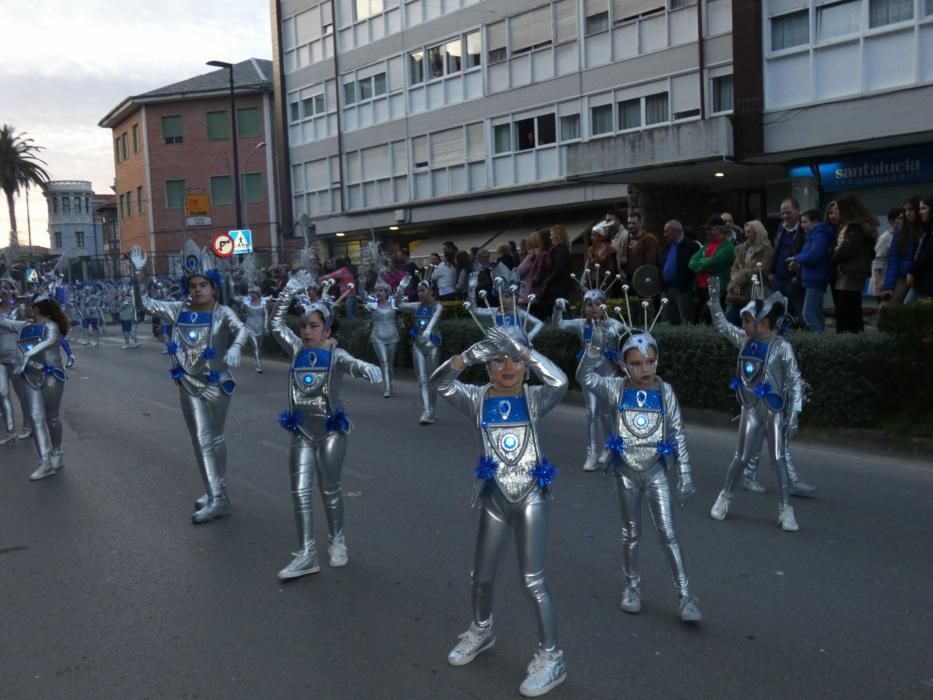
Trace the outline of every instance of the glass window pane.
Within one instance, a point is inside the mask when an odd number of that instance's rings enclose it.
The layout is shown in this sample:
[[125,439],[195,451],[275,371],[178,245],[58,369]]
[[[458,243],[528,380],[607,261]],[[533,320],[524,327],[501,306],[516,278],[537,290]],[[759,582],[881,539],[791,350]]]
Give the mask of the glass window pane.
[[732,75],[718,77],[713,79],[713,112],[725,112],[733,110],[733,77]]
[[253,138],[260,136],[259,112],[257,108],[249,108],[237,109],[237,133],[240,138]]
[[464,132],[461,127],[431,134],[431,168],[447,167],[463,163],[465,158]]
[[290,110],[290,121],[294,122],[299,121],[301,117],[300,110],[300,103],[296,101],[297,102],[291,102],[289,106]]
[[372,78],[367,77],[367,78],[359,80],[357,84],[359,89],[359,98],[361,101],[373,98],[373,83]]
[[515,55],[542,46],[548,45],[551,41],[551,14],[549,5],[514,17],[509,20],[511,35],[511,54]]
[[186,187],[185,186],[185,180],[170,180],[165,182],[166,204],[166,208],[173,209],[179,209],[183,206]]
[[484,123],[480,122],[467,125],[467,146],[466,157],[469,162],[477,161],[485,159]]
[[446,63],[446,74],[459,73],[462,69],[462,43],[459,38],[445,43]]
[[428,49],[429,78],[435,78],[442,77],[444,73],[444,61],[443,46],[435,46]]
[[263,179],[262,173],[248,173],[243,175],[243,195],[246,203],[255,203],[264,202]]
[[503,20],[487,27],[487,62],[490,64],[501,62],[507,59],[506,21]]
[[321,115],[326,111],[325,106],[325,98],[323,94],[314,96],[314,110],[316,115]]
[[467,69],[481,65],[481,38],[479,30],[466,35],[466,52],[465,69]]
[[183,142],[182,122],[181,116],[166,116],[161,118],[162,131],[164,143],[169,144],[177,144]]
[[608,4],[607,0],[586,0],[585,5],[585,34],[588,35],[597,33],[608,30],[609,26],[609,21]]
[[869,0],[869,26],[872,28],[909,20],[913,18],[913,0]]
[[771,50],[776,51],[797,46],[809,44],[809,10],[802,10],[797,12],[771,18]]
[[312,117],[314,114],[313,97],[308,97],[301,100],[302,110],[302,117],[306,119]]
[[651,95],[645,97],[645,124],[649,125],[666,122],[670,122],[668,92]]
[[408,170],[408,161],[406,143],[405,141],[397,141],[392,143],[392,156],[393,160],[392,169],[393,175],[400,176],[405,175]]
[[514,123],[514,142],[519,151],[527,150],[535,148],[535,121],[532,117],[528,119],[520,120]]
[[608,133],[613,132],[613,112],[612,105],[602,105],[591,109],[591,131],[593,135]]
[[580,114],[574,114],[561,117],[560,124],[560,130],[561,140],[564,141],[579,139],[581,137],[580,118]]
[[819,41],[835,37],[842,36],[858,32],[860,28],[860,16],[862,4],[861,0],[846,0],[848,1],[824,6],[818,8],[817,21],[818,25],[817,32]]
[[536,117],[537,143],[539,146],[544,145],[556,143],[556,115],[552,113]]
[[502,124],[494,127],[494,153],[497,154],[510,152],[512,150],[511,141],[511,125],[507,124]]
[[619,103],[619,119],[620,129],[624,130],[637,128],[641,127],[641,99],[634,99],[623,101]]
[[420,50],[409,53],[408,59],[409,65],[409,80],[410,84],[418,84],[424,81],[424,50]]
[[232,179],[228,176],[218,176],[210,178],[210,196],[212,205],[228,205],[233,202],[232,185]]
[[374,96],[382,95],[386,93],[387,89],[386,75],[384,72],[376,74],[372,79],[373,83],[373,92]]
[[415,167],[424,167],[428,165],[428,159],[427,136],[419,136],[412,139],[412,146],[413,162]]

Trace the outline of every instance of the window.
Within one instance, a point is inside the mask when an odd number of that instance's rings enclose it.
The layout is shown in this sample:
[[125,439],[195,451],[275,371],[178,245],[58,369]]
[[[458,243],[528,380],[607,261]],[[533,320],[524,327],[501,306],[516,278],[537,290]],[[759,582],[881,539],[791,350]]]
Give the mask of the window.
[[312,95],[301,100],[301,107],[302,117],[306,119],[316,115],[324,114],[325,110],[324,94]]
[[372,76],[373,88],[373,94],[376,96],[384,95],[387,90],[386,72],[382,72]]
[[861,0],[845,0],[831,5],[824,5],[817,8],[817,36],[819,40],[825,40],[858,32],[860,28],[860,17],[862,4]]
[[289,103],[289,114],[291,122],[298,122],[301,118],[301,113],[300,111],[301,107],[300,102],[294,101]]
[[52,198],[52,203],[53,213],[58,213],[59,209],[59,205],[58,198],[59,197],[55,196],[53,197]]
[[86,196],[84,199],[84,203],[85,213],[90,213],[90,198]]
[[446,74],[459,73],[462,69],[462,40],[459,38],[454,40],[450,41],[445,44],[446,63]]
[[383,0],[354,0],[354,17],[354,21],[360,21],[379,14],[383,13]]
[[119,214],[121,218],[126,218],[125,201],[125,197],[122,193],[118,196],[119,202]]
[[613,112],[612,105],[603,105],[591,108],[591,129],[592,135],[598,135],[613,132]]
[[228,120],[226,111],[213,111],[206,113],[207,139],[212,140],[220,140],[229,138]]
[[120,138],[120,144],[121,160],[128,160],[128,137],[127,132],[123,132]]
[[925,0],[925,16],[929,16],[933,15],[933,0]]
[[215,176],[210,178],[210,198],[212,205],[229,205],[233,203],[233,191],[231,176]]
[[140,150],[140,133],[138,124],[134,124],[132,128],[133,152],[137,154]]
[[559,44],[565,42],[572,41],[577,39],[577,9],[576,0],[561,0],[554,5],[556,18],[555,27],[555,43]]
[[141,186],[136,188],[137,206],[137,210],[141,215],[145,211],[143,195],[143,189]]
[[551,45],[551,15],[550,6],[547,5],[538,9],[513,17],[509,22],[511,33],[511,52],[512,56],[538,48]]
[[59,230],[53,233],[54,241],[54,247],[60,249],[62,248],[62,234]]
[[485,149],[484,126],[482,122],[466,125],[466,132],[467,139],[466,158],[467,162],[481,161],[485,159]]
[[414,85],[424,82],[424,50],[417,50],[419,51],[410,52],[408,56],[409,76],[409,84]]
[[480,32],[477,30],[466,35],[465,38],[466,49],[465,64],[464,68],[467,70],[481,65],[481,41]]
[[641,110],[641,99],[631,99],[619,102],[618,107],[620,129],[625,130],[639,128],[642,126]]
[[417,136],[412,139],[412,160],[416,168],[428,166],[429,162],[428,153],[427,140],[427,136]]
[[913,4],[912,0],[869,0],[869,27],[874,28],[909,20],[913,19]]
[[69,196],[62,196],[62,214],[71,214],[71,202]]
[[435,168],[452,166],[462,164],[465,158],[465,152],[464,133],[461,127],[451,129],[431,134],[431,166]]
[[519,151],[527,150],[535,148],[535,132],[534,119],[530,118],[517,121],[514,124],[514,141]]
[[771,18],[771,51],[777,51],[809,43],[809,11],[805,9],[799,11]]
[[81,213],[81,197],[75,195],[74,200],[74,213],[79,214]]
[[733,75],[717,77],[712,79],[712,96],[713,100],[712,109],[713,113],[724,112],[728,112],[733,110]]
[[[613,0],[612,4],[613,8],[613,20],[615,24],[635,19],[642,16],[649,15],[664,11],[665,7],[664,0]],[[684,7],[691,3],[686,0],[671,0],[673,10],[679,7]]]
[[114,155],[115,163],[118,164],[121,162],[120,155],[120,138],[115,138],[114,141]]
[[645,97],[645,125],[651,125],[670,121],[668,92],[651,95]]
[[132,216],[132,192],[127,192],[125,196],[126,208],[126,215],[128,218]]
[[577,140],[581,137],[580,117],[579,113],[560,117],[560,135],[561,141]]
[[181,209],[184,204],[184,199],[186,192],[186,181],[182,179],[180,180],[169,180],[165,182],[165,186],[166,208],[171,209]]
[[552,113],[536,117],[537,141],[537,146],[552,144],[556,142],[556,119],[555,114]]
[[503,124],[494,126],[494,154],[508,153],[512,150],[511,139],[511,124]]
[[487,27],[487,64],[492,64],[499,63],[507,60],[507,34],[506,21],[503,20]]
[[670,10],[675,10],[684,8],[689,6],[693,4],[693,0],[670,0]]
[[181,116],[176,115],[174,116],[163,116],[161,119],[161,124],[163,139],[164,143],[168,145],[183,143],[183,128]]
[[244,199],[247,204],[252,203],[259,203],[264,201],[263,182],[263,177],[262,173],[247,173],[243,175],[243,193]]
[[428,55],[429,77],[432,79],[442,77],[444,73],[444,69],[443,46],[436,46],[428,48]]
[[344,91],[344,100],[347,105],[356,103],[356,83],[353,81],[351,81],[343,84]]
[[76,247],[81,249],[85,248],[85,236],[83,231],[75,231],[74,235],[75,237],[75,243]]
[[257,107],[246,108],[237,109],[237,133],[239,138],[256,138],[260,136],[259,112]]
[[[608,30],[609,26],[609,17],[607,0],[585,0],[585,35],[587,36]],[[611,107],[610,109],[610,118],[611,116]]]

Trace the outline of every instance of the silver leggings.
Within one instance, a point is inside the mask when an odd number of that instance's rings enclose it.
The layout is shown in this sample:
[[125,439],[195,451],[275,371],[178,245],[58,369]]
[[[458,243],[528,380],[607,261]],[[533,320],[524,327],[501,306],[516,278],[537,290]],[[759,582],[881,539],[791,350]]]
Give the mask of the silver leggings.
[[436,392],[430,382],[430,377],[437,368],[439,363],[439,350],[432,342],[430,350],[425,351],[421,343],[415,342],[412,347],[412,354],[422,400],[423,410],[433,416],[435,411]]
[[28,411],[33,427],[33,437],[40,462],[47,462],[52,451],[61,452],[62,434],[62,428],[59,413],[64,387],[64,383],[52,377],[46,377],[45,385],[38,390],[25,382],[25,394]]
[[12,399],[12,389],[10,377],[11,371],[6,364],[0,364],[0,416],[2,414],[3,426],[7,432],[13,432],[15,427],[14,422],[14,413]]
[[[16,368],[14,364],[7,363],[2,366],[5,368],[9,387],[9,412],[7,413],[6,401],[3,405],[5,414],[11,421],[14,420],[13,411],[13,402],[12,395],[15,394],[19,402],[24,427],[28,426],[30,421],[29,410],[26,399],[26,382],[22,376],[14,373]],[[0,391],[0,396],[2,396],[3,391]]]
[[688,580],[681,551],[674,527],[670,485],[666,472],[663,468],[655,468],[643,473],[631,471],[616,476],[617,488],[622,520],[623,560],[623,573],[629,586],[638,587],[640,583],[639,562],[639,546],[641,531],[641,506],[643,493],[647,495],[648,507],[670,567],[674,582],[674,586],[680,596],[688,596]]
[[371,340],[373,348],[378,359],[383,376],[385,389],[387,391],[391,391],[394,365],[398,342],[384,343],[373,338]]
[[329,433],[323,440],[312,441],[302,435],[293,436],[290,453],[290,471],[292,499],[300,550],[307,551],[315,547],[312,495],[315,471],[320,481],[322,496],[330,541],[343,535],[343,503],[341,487],[341,474],[343,461],[347,447],[347,435],[341,432]]
[[192,441],[199,469],[207,494],[214,498],[225,494],[226,453],[224,434],[224,428],[230,397],[215,386],[211,386],[202,396],[193,396],[182,388],[180,392],[181,407]]
[[[793,461],[790,446],[790,440],[785,439],[785,443],[784,458],[786,466],[789,483],[793,484],[801,480]],[[760,461],[760,453],[754,455],[745,469],[743,474],[750,478],[758,480],[758,469]]]
[[481,502],[481,511],[472,576],[472,594],[473,620],[476,625],[485,626],[492,622],[493,592],[498,561],[510,532],[514,532],[522,580],[537,615],[540,646],[547,651],[557,648],[557,631],[555,608],[545,582],[544,570],[547,536],[547,501],[537,487],[519,502],[511,504],[493,484]]
[[584,389],[583,395],[589,430],[589,442],[587,448],[587,455],[599,455],[603,448],[607,437],[613,433],[613,413],[597,395],[591,391]]
[[256,369],[262,369],[260,353],[262,342],[262,335],[255,333],[251,330],[249,332],[249,338],[253,347],[255,363]]
[[784,419],[781,413],[771,413],[760,404],[749,408],[742,408],[737,449],[727,473],[724,489],[726,495],[731,496],[744,470],[755,456],[761,451],[764,440],[767,436],[771,457],[774,467],[779,499],[782,506],[789,506],[789,482],[786,458],[787,451],[784,434]]

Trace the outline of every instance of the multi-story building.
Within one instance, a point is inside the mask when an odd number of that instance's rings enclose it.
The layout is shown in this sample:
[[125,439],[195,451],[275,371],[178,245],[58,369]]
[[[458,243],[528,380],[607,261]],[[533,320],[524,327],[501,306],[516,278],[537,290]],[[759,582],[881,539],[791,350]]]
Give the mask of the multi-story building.
[[[272,63],[266,60],[251,59],[234,65],[232,71],[236,140],[231,119],[230,73],[226,67],[139,95],[126,98],[102,119],[99,125],[112,131],[113,138],[121,249],[125,254],[135,244],[161,262],[155,268],[161,273],[176,271],[180,253],[186,239],[207,247],[215,234],[239,228],[238,224],[252,231],[254,248],[268,259],[277,260],[282,237],[273,166],[272,97]],[[238,218],[235,204],[234,139],[237,143],[240,175],[241,207]]]
[[49,182],[44,191],[48,205],[48,230],[51,252],[56,255],[66,251],[73,256],[91,256],[100,255],[104,252],[102,226],[95,212],[96,198],[90,181],[63,180]]

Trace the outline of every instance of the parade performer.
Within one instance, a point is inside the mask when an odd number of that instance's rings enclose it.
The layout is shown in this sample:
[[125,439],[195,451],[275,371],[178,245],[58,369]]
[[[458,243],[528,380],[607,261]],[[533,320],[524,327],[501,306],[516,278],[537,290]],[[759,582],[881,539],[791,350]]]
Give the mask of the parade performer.
[[83,345],[91,345],[98,348],[100,344],[101,326],[103,322],[103,313],[101,309],[101,302],[100,295],[97,289],[90,285],[86,285],[83,291],[82,299],[83,303],[82,305],[83,323],[86,339],[82,341]]
[[396,308],[413,316],[414,326],[409,332],[412,337],[412,355],[419,384],[423,411],[419,420],[420,425],[435,423],[435,407],[436,393],[431,382],[431,377],[439,362],[441,339],[437,326],[443,313],[443,306],[435,300],[430,282],[430,267],[428,272],[418,284],[417,291],[419,302],[404,302],[405,285],[400,284],[396,296]]
[[464,302],[464,306],[477,320],[485,317],[493,319],[495,326],[508,332],[512,329],[520,329],[520,333],[525,337],[530,345],[543,328],[545,323],[531,314],[530,309],[536,298],[534,294],[527,294],[528,310],[519,308],[516,302],[516,298],[521,296],[521,285],[516,268],[509,272],[509,278],[496,277],[494,281],[494,288],[497,292],[498,306],[493,308],[489,305],[487,292],[483,290],[478,291],[478,296],[485,303],[484,307],[473,307],[470,302]]
[[268,305],[270,300],[261,296],[261,289],[257,286],[251,285],[248,290],[248,296],[235,298],[246,315],[245,324],[249,332],[249,338],[254,350],[255,367],[256,373],[262,373],[261,352],[262,340],[267,333],[268,323]]
[[[614,349],[624,333],[623,324],[605,314],[603,308],[606,302],[605,290],[619,278],[606,271],[601,282],[599,264],[592,269],[586,267],[579,279],[574,275],[570,275],[583,290],[583,318],[567,320],[563,316],[569,304],[566,299],[556,299],[552,319],[552,325],[562,331],[577,336],[581,346],[576,359],[582,359],[594,328],[598,328],[609,336],[606,341],[604,358],[596,367],[596,372],[602,376],[613,376],[618,359]],[[609,457],[609,450],[604,448],[605,439],[613,432],[613,422],[610,407],[603,404],[596,394],[584,388],[583,395],[587,419],[589,437],[583,471],[596,471],[599,464],[605,464]],[[628,288],[626,284],[623,288],[628,299]]]
[[[384,398],[391,398],[395,357],[399,341],[397,307],[394,299],[390,296],[392,291],[387,282],[381,278],[375,283],[372,295],[363,308],[370,314],[372,321],[371,344],[379,361],[384,383]],[[407,276],[402,279],[399,289],[405,290],[408,280]]]
[[[696,599],[690,595],[687,575],[680,546],[675,532],[669,472],[676,470],[679,498],[682,503],[695,493],[679,404],[672,386],[656,376],[659,348],[646,319],[644,332],[633,332],[634,324],[630,317],[622,322],[631,334],[617,353],[626,378],[602,375],[596,370],[605,357],[607,333],[598,328],[592,332],[588,347],[577,370],[577,379],[581,385],[598,396],[605,405],[610,407],[615,429],[606,442],[612,454],[607,468],[614,473],[622,518],[623,572],[626,582],[620,605],[623,611],[634,614],[641,611],[639,556],[643,497],[647,497],[648,508],[665,552],[679,598],[679,616],[685,622],[697,622],[703,619]],[[643,300],[642,305],[646,318],[648,302]]]
[[[211,265],[212,257],[206,250],[201,254],[200,265],[182,283],[190,297],[188,301],[156,301],[143,291],[142,302],[146,311],[173,324],[173,332],[167,349],[172,361],[171,376],[178,384],[182,410],[192,441],[206,494],[196,501],[197,510],[192,515],[193,523],[204,523],[230,514],[230,506],[225,485],[226,455],[224,428],[230,398],[236,386],[229,368],[239,366],[242,348],[248,337],[247,329],[231,309],[215,301],[219,277]],[[130,257],[139,277],[146,263],[146,256],[138,246],[133,246]],[[144,291],[146,286],[140,282],[139,288]]]
[[139,342],[136,333],[136,321],[137,313],[134,292],[132,285],[127,285],[121,292],[116,304],[118,309],[117,313],[121,326],[124,339],[123,349],[134,349],[139,347]]
[[375,365],[359,360],[337,347],[332,335],[337,327],[330,302],[301,300],[300,337],[290,330],[284,319],[294,297],[312,283],[312,274],[302,271],[288,281],[274,308],[272,323],[272,335],[292,358],[289,376],[289,408],[279,416],[280,425],[291,432],[290,469],[292,498],[299,543],[293,559],[277,576],[283,581],[320,571],[313,526],[312,492],[315,471],[319,480],[328,528],[328,551],[330,567],[342,567],[348,563],[348,552],[344,532],[341,472],[351,426],[340,399],[341,378],[343,374],[377,383],[382,381],[382,372]]
[[[498,558],[511,533],[515,536],[523,581],[538,618],[539,646],[519,690],[524,697],[540,696],[564,681],[567,674],[562,652],[558,646],[555,609],[544,576],[547,528],[548,499],[556,471],[543,454],[538,435],[538,421],[558,404],[568,389],[568,378],[547,358],[530,348],[516,333],[490,327],[483,340],[445,362],[431,378],[438,392],[471,420],[478,431],[481,451],[476,476],[473,504],[481,509],[472,576],[472,622],[448,656],[450,665],[463,666],[494,645],[493,594]],[[483,386],[466,385],[456,378],[469,365],[485,365],[491,381]],[[525,381],[528,370],[542,382],[531,386]]]
[[784,531],[795,531],[799,529],[794,510],[789,501],[790,491],[786,460],[787,442],[796,433],[799,413],[803,405],[803,383],[792,345],[777,333],[786,312],[786,299],[779,292],[761,300],[758,283],[753,288],[753,299],[741,311],[742,329],[737,328],[727,321],[719,304],[718,281],[711,277],[709,304],[716,329],[739,349],[737,376],[730,383],[742,407],[737,450],[727,472],[725,484],[709,514],[714,520],[726,519],[736,486],[753,456],[759,453],[766,437],[774,465],[779,497],[778,523]]
[[32,433],[40,465],[30,476],[30,480],[39,480],[53,475],[63,467],[62,428],[59,413],[66,377],[61,357],[61,340],[69,332],[69,323],[58,304],[43,292],[32,299],[27,311],[30,320],[22,321],[0,319],[0,327],[18,332],[19,363],[14,372],[23,377],[25,384],[24,390],[32,429]]
[[[29,437],[30,432],[28,418],[28,410],[25,399],[25,392],[21,386],[14,390],[14,382],[24,380],[15,372],[20,361],[18,345],[18,332],[12,329],[0,328],[0,409],[2,413],[3,427],[6,434],[0,437],[0,445],[13,444],[20,436]],[[0,279],[0,320],[21,320],[21,308],[18,304],[16,282],[10,277],[6,275]],[[16,432],[13,398],[14,393],[18,395],[24,426],[21,432]]]

